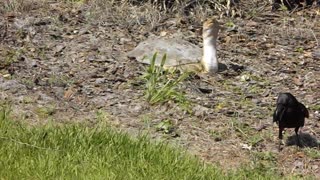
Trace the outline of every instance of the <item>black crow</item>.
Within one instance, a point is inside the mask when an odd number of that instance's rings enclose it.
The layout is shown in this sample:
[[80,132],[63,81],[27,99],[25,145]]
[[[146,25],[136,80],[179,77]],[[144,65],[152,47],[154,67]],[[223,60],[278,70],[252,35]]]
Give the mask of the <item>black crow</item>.
[[[277,105],[273,115],[273,122],[277,123],[279,127],[279,139],[281,142],[283,137],[282,134],[284,128],[295,128],[295,131],[298,145],[301,146],[300,141],[298,133],[300,127],[303,127],[305,122],[305,118],[309,118],[309,113],[306,107],[301,103],[290,93],[280,93],[277,99]],[[280,144],[279,147],[280,149]]]

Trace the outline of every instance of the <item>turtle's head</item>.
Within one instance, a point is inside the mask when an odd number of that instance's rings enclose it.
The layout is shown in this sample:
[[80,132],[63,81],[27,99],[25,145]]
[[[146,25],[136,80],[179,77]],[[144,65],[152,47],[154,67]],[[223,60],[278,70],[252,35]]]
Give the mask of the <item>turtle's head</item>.
[[216,39],[218,37],[218,33],[221,28],[220,23],[216,20],[217,19],[213,17],[208,19],[203,23],[203,38],[206,38],[211,37]]
[[203,25],[203,56],[201,62],[204,69],[204,72],[209,73],[216,73],[218,70],[218,64],[217,55],[216,44],[218,36],[218,33],[220,29],[220,25],[216,18],[211,18],[207,20],[206,20]]

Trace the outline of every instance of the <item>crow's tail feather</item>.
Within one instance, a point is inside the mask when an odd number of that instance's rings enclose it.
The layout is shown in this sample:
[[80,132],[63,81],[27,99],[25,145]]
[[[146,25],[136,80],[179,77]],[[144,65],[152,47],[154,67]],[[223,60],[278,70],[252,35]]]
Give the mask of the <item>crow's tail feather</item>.
[[304,114],[304,117],[309,118],[309,113],[307,108],[301,103],[299,103],[301,109]]

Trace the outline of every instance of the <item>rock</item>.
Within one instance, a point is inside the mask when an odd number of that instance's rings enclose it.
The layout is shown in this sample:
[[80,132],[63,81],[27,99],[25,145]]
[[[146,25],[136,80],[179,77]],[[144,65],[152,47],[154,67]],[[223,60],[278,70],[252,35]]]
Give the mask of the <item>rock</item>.
[[320,50],[316,50],[318,51],[314,51],[312,54],[315,59],[320,59]]
[[199,105],[195,106],[192,110],[193,110],[194,113],[195,111],[195,116],[200,117],[202,117],[206,115],[207,113],[208,115],[208,111],[209,109],[205,107]]
[[52,102],[54,99],[51,97],[41,92],[39,92],[38,95],[37,100],[39,100],[38,103],[45,104],[49,102]]
[[319,169],[319,166],[317,165],[313,165],[312,164],[311,169],[315,170]]
[[295,168],[299,169],[303,169],[304,163],[302,161],[296,160],[294,163]]
[[95,81],[96,84],[101,84],[106,82],[106,79],[104,78],[97,78]]
[[33,68],[38,66],[38,64],[36,60],[31,60],[26,58],[25,61],[27,67],[29,68]]
[[97,96],[91,99],[90,98],[90,103],[94,104],[97,107],[95,108],[100,108],[106,106],[110,104],[110,100],[115,97],[113,96],[107,95],[109,96]]
[[120,38],[120,42],[119,43],[120,45],[125,44],[132,41],[130,40],[132,39],[126,38]]
[[249,150],[249,152],[252,148],[252,146],[247,144],[241,143],[240,144],[241,148],[244,149]]

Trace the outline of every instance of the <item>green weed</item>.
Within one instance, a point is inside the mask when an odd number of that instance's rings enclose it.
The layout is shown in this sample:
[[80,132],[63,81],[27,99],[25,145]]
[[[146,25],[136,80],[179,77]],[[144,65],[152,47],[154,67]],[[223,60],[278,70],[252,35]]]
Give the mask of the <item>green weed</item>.
[[301,53],[305,52],[304,51],[304,48],[302,47],[297,47],[295,51]]
[[280,10],[282,11],[286,11],[284,12],[288,11],[288,8],[283,4],[281,4]]
[[141,77],[145,85],[145,96],[148,102],[152,105],[159,103],[164,103],[170,101],[176,102],[184,108],[188,109],[190,103],[185,96],[184,93],[178,91],[179,82],[180,83],[189,77],[189,73],[184,73],[177,75],[178,73],[175,71],[170,71],[164,68],[164,66],[166,59],[166,55],[163,56],[160,66],[156,66],[155,62],[156,60],[157,53],[155,53],[152,58],[148,67],[145,73]]
[[156,128],[158,131],[162,131],[166,134],[167,134],[171,133],[174,129],[174,126],[172,122],[168,119],[164,120],[162,120],[156,127]]

